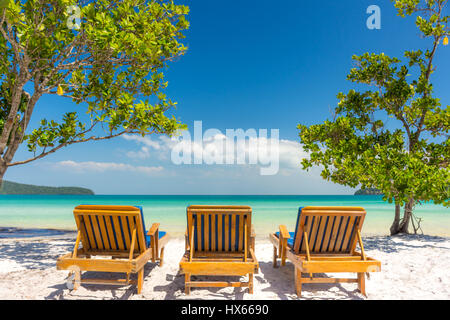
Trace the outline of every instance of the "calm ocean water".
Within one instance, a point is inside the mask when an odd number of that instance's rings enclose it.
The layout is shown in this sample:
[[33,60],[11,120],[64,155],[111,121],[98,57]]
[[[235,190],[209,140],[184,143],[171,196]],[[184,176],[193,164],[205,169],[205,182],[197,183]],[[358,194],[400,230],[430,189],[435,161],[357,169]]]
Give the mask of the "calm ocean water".
[[[88,196],[36,196],[0,195],[0,227],[66,229],[72,230],[76,228],[73,216],[73,208],[80,204],[101,204],[138,205],[144,208],[145,219],[148,229],[152,222],[161,222],[161,230],[166,230],[174,236],[182,236],[186,227],[186,206],[193,204],[209,204],[250,205],[253,209],[253,222],[258,237],[265,237],[268,233],[277,229],[279,224],[285,224],[290,231],[294,231],[298,207],[310,205],[332,205],[361,206],[366,209],[367,214],[363,229],[363,235],[387,235],[393,219],[394,206],[383,201],[380,196],[326,196],[322,195],[312,196],[128,196],[104,195]],[[429,203],[416,207],[416,215],[423,218],[422,227],[425,234],[444,236],[450,236],[450,209]]]

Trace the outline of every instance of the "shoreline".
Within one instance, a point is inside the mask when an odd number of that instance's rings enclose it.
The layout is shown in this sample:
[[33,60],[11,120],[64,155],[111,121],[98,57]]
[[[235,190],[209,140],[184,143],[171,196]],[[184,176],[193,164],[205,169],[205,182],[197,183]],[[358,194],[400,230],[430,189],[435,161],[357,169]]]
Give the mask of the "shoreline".
[[[387,236],[394,217],[394,205],[385,202],[378,196],[330,195],[256,196],[217,196],[213,195],[179,196],[124,196],[97,195],[88,200],[79,196],[24,196],[19,198],[11,196],[6,196],[0,200],[0,226],[33,229],[53,229],[67,231],[76,231],[72,208],[81,203],[112,205],[138,205],[144,207],[144,214],[147,229],[155,222],[160,223],[160,229],[167,232],[175,237],[183,237],[186,229],[186,207],[191,204],[198,203],[209,205],[219,204],[248,205],[252,207],[253,213],[252,222],[255,229],[257,238],[265,238],[268,233],[276,231],[281,224],[286,226],[290,232],[295,231],[295,224],[299,207],[304,205],[339,206],[363,206],[367,213],[362,234],[364,236]],[[422,228],[425,234],[440,236],[450,236],[450,208],[429,204],[424,204],[415,208],[415,214],[423,219]]]
[[[0,241],[10,239],[14,240],[27,239],[38,239],[43,240],[58,237],[71,237],[76,238],[77,230],[73,229],[45,228],[30,228],[8,227],[0,226]],[[450,241],[450,235],[422,234],[400,234],[392,236],[388,234],[374,233],[366,233],[362,232],[362,239],[366,238],[385,237],[389,238],[404,237],[422,237],[430,239],[436,238],[437,239],[446,239]],[[184,240],[184,232],[175,232],[167,231],[171,239]],[[273,231],[269,232],[261,233],[256,232],[256,240],[258,241],[265,240],[271,232],[276,232],[276,226]],[[160,231],[166,231],[165,229]]]
[[49,237],[54,237],[72,234],[76,234],[76,230],[61,229],[53,228],[28,228],[8,227],[4,227],[0,226],[0,239],[26,239],[44,237],[42,238]]
[[[120,286],[84,285],[76,291],[69,291],[66,286],[67,271],[56,271],[56,258],[73,250],[76,235],[69,233],[61,236],[0,239],[0,299],[69,299],[73,300],[112,299],[155,299],[160,300],[189,299],[264,300],[268,299],[287,300],[298,299],[295,294],[293,265],[288,261],[285,267],[272,268],[273,247],[267,238],[257,239],[255,253],[259,263],[259,273],[255,275],[255,286],[253,296],[244,288],[195,288],[189,296],[184,296],[184,275],[179,273],[179,262],[184,252],[184,239],[171,237],[166,247],[163,267],[150,263],[146,264],[143,292],[138,295],[134,286]],[[370,279],[366,283],[368,298],[360,295],[354,283],[331,284],[305,284],[301,299],[337,300],[420,299],[450,299],[450,275],[447,269],[450,264],[450,237],[410,235],[362,237],[367,256],[380,260],[382,264],[381,272],[371,273]],[[92,272],[85,277],[114,278],[119,274]],[[323,274],[325,278],[339,274]],[[346,273],[338,276],[355,276]],[[235,282],[235,277],[226,277]]]
[[[16,240],[25,239],[23,240],[38,239],[43,240],[57,237],[72,236],[76,239],[77,229],[42,228],[30,228],[8,227],[0,226],[0,241],[9,239]],[[386,234],[366,234],[362,233],[362,238],[375,238],[379,237],[388,238],[398,238],[409,237],[431,239],[445,239],[450,241],[450,235],[418,234],[398,234],[393,236]],[[184,233],[178,232],[170,232],[169,230],[170,239],[184,240]],[[265,232],[268,234],[256,233],[256,240],[260,241],[266,239],[270,232]],[[14,236],[2,237],[2,232],[6,231],[12,235],[18,235]],[[273,232],[277,231],[275,226]],[[30,235],[35,232],[35,235]]]
[[[71,236],[76,237],[77,229],[49,228],[30,228],[10,227],[0,226],[0,240],[9,239],[29,239],[46,238],[62,236]],[[386,233],[365,233],[363,229],[362,236],[363,238],[384,237],[398,237],[407,236],[418,237],[441,238],[450,240],[450,233],[445,235],[429,234],[401,234],[392,236]],[[256,232],[256,240],[265,240],[271,232],[276,232],[277,226],[275,226],[273,230],[265,232]],[[165,231],[169,233],[171,239],[180,239],[184,240],[184,232],[167,231],[163,229],[160,231]]]

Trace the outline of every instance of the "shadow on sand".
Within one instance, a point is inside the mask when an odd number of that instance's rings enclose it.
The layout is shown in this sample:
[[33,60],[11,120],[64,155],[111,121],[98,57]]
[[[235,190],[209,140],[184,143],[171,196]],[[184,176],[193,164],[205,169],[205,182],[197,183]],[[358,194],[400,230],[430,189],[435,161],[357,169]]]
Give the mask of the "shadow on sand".
[[[0,260],[11,260],[27,269],[36,269],[43,270],[55,267],[56,260],[60,255],[73,251],[74,239],[67,237],[58,238],[40,239],[33,241],[5,241],[0,248]],[[273,268],[271,261],[259,261],[260,270],[259,274],[255,274],[255,289],[275,293],[280,300],[297,299],[294,284],[294,266],[289,262],[283,267]],[[398,253],[402,251],[420,248],[437,248],[450,250],[444,243],[448,241],[448,238],[434,236],[416,235],[402,235],[393,237],[380,236],[364,237],[365,251],[377,250],[387,253]],[[356,284],[354,290],[349,290],[340,284],[304,284],[302,299],[326,299],[326,295],[322,296],[321,291],[327,291],[332,290],[334,299],[353,299],[358,300],[365,299],[358,292]],[[184,296],[184,274],[166,274],[167,285],[156,285],[153,290],[159,292],[166,292],[165,300],[182,299],[203,299],[195,295],[195,290],[202,290],[198,288],[193,288],[189,296]],[[126,300],[136,293],[136,286],[125,286],[93,285],[85,284],[81,286],[86,290],[79,297],[75,295],[73,298],[96,299],[94,292],[101,290],[110,290],[113,299]],[[219,288],[207,288],[211,299],[243,300],[248,288],[234,288],[233,292],[225,292]],[[65,299],[67,294],[66,282],[62,282],[51,286],[53,290],[45,299]],[[82,278],[116,279],[124,276],[123,274],[95,272],[84,272]],[[200,281],[240,281],[240,277],[200,277],[191,277]],[[144,270],[144,277],[148,276],[157,265],[148,262]],[[329,277],[324,274],[318,274],[319,277]],[[136,279],[137,275],[133,274],[131,278]],[[264,288],[257,289],[263,283]],[[111,300],[111,296],[105,298]],[[92,291],[92,296],[88,294]]]
[[[95,293],[93,292],[109,290],[111,292],[111,296],[104,299],[124,300],[128,300],[132,295],[137,294],[137,290],[136,285],[109,285],[87,284],[82,284],[82,286],[88,294],[83,293],[79,298],[86,299],[99,299],[99,297],[94,295],[89,295],[89,292]],[[114,280],[126,277],[126,274],[122,273],[100,272],[89,272],[82,272],[82,279],[91,279]],[[56,290],[52,292],[44,299],[59,300],[64,299],[64,293],[68,290],[65,282],[61,284],[55,285],[50,287]],[[156,264],[147,263],[144,268],[144,280],[156,266]],[[130,274],[130,279],[137,281],[137,274]]]
[[[172,282],[163,286],[155,286],[153,291],[167,292],[165,300],[183,299],[194,300],[204,300],[204,298],[198,297],[195,296],[195,290],[208,290],[208,299],[239,300],[244,300],[244,294],[248,292],[248,288],[244,287],[235,287],[232,293],[220,291],[224,288],[216,288],[212,287],[204,288],[191,288],[191,295],[185,295],[184,274],[177,273],[176,275],[167,275],[167,280]],[[243,278],[239,276],[192,276],[191,281],[225,281],[230,282],[247,281],[247,278]],[[178,291],[179,295],[175,295]]]
[[[262,290],[278,294],[278,299],[282,300],[299,299],[295,293],[294,276],[294,265],[288,261],[284,267],[273,268],[272,262],[261,262],[259,263],[261,273],[264,274],[264,278],[258,279],[259,282],[266,283],[270,285]],[[310,300],[331,299],[328,297],[321,297],[319,293],[323,292],[325,293],[331,289],[333,289],[333,299],[341,299],[364,300],[363,296],[358,292],[356,283],[354,286],[354,290],[349,290],[338,283],[332,283],[328,284],[302,284],[302,300]],[[314,277],[331,278],[325,274],[314,274]],[[284,284],[283,290],[280,290],[280,284]],[[303,277],[307,277],[307,274],[303,274]]]
[[420,235],[398,235],[394,236],[381,236],[365,237],[363,240],[365,250],[379,250],[386,253],[397,253],[403,250],[415,249],[420,248],[437,248],[450,250],[450,248],[448,247],[439,246],[438,244],[448,241],[448,238],[440,237],[436,236]]
[[13,261],[28,269],[45,269],[55,267],[55,264],[58,257],[73,250],[75,240],[64,238],[62,239],[43,240],[29,241],[18,241],[4,242],[0,247],[0,260],[4,259]]

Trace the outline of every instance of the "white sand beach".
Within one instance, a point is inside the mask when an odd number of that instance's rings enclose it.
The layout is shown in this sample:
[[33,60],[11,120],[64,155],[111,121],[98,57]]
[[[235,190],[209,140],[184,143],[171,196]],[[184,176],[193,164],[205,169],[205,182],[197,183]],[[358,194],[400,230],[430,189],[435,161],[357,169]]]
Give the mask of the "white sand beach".
[[[134,286],[116,286],[84,285],[76,291],[68,290],[65,283],[67,271],[57,271],[55,265],[57,257],[72,250],[74,243],[74,235],[43,238],[15,239],[0,239],[0,299],[185,299],[297,299],[294,287],[294,269],[289,261],[285,267],[272,268],[272,246],[268,240],[258,239],[256,245],[256,255],[259,261],[260,271],[255,276],[254,295],[248,294],[246,288],[194,288],[189,296],[184,295],[184,277],[179,272],[178,264],[184,251],[184,243],[182,239],[171,239],[165,249],[165,265],[161,267],[148,263],[145,268],[145,280],[142,294],[138,295]],[[450,237],[408,236],[388,237],[384,236],[368,237],[364,239],[367,255],[382,261],[382,272],[372,274],[366,285],[368,299],[450,299],[450,274],[448,270],[450,263]],[[355,300],[366,299],[357,291],[356,284],[342,284],[304,284],[302,299],[348,299]],[[115,277],[118,275],[90,273],[89,277]]]

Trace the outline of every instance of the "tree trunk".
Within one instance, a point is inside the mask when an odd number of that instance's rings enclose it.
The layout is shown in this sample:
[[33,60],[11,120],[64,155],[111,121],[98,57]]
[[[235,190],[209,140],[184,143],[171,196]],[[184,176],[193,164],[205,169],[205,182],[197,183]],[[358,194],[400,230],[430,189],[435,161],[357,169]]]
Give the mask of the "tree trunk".
[[412,218],[412,212],[414,204],[414,200],[412,199],[411,198],[407,204],[406,202],[404,209],[404,213],[402,221],[400,224],[399,229],[399,233],[409,233],[408,229],[409,227],[410,222]]
[[390,232],[391,236],[394,235],[402,233],[408,234],[409,232],[409,226],[412,219],[412,215],[414,204],[414,199],[410,199],[404,206],[404,213],[402,218],[400,220],[400,210],[401,212],[400,206],[396,204],[395,207],[395,215],[394,220],[390,228]]
[[397,234],[399,232],[400,218],[400,206],[401,205],[397,204],[395,206],[395,215],[394,220],[390,228],[390,234],[393,235]]
[[0,157],[0,189],[1,189],[3,181],[4,174],[6,173],[7,167],[5,161],[4,163]]

